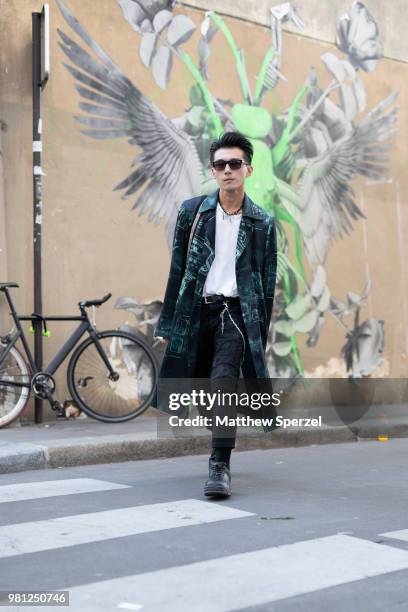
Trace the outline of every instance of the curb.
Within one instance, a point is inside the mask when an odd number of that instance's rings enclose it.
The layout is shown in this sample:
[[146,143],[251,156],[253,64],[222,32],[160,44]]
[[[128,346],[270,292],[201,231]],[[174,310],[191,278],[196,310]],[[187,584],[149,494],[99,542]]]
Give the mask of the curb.
[[[5,444],[0,447],[0,474],[39,469],[68,467],[129,461],[165,458],[208,453],[210,449],[210,432],[206,435],[170,437],[161,439],[138,435],[104,436],[50,442],[45,445],[39,445],[23,443],[15,444]],[[236,451],[267,449],[371,440],[375,440],[384,435],[385,439],[399,437],[408,437],[408,424],[399,422],[380,426],[377,421],[372,423],[366,421],[362,426],[323,426],[318,429],[296,427],[267,433],[237,433]]]
[[48,450],[46,446],[35,445],[33,444],[22,443],[15,445],[7,444],[0,447],[0,473],[6,473],[37,469],[42,469],[48,467]]

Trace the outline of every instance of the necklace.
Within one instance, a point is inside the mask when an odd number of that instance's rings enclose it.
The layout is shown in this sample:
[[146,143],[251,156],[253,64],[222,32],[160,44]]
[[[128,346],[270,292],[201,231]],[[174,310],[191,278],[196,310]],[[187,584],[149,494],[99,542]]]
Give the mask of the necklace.
[[242,209],[243,207],[243,202],[241,205],[237,210],[233,212],[229,212],[225,210],[220,201],[219,202],[220,206],[223,212],[224,213],[229,216],[233,216],[238,214]]

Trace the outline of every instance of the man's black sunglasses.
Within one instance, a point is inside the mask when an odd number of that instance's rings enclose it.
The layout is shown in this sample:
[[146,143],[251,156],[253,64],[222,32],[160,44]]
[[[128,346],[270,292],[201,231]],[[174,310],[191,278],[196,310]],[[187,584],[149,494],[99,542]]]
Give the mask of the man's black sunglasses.
[[221,171],[225,170],[227,163],[231,170],[237,170],[241,168],[242,164],[247,165],[251,165],[241,159],[233,158],[234,159],[226,160],[220,159],[212,162],[212,165],[215,170],[217,170]]

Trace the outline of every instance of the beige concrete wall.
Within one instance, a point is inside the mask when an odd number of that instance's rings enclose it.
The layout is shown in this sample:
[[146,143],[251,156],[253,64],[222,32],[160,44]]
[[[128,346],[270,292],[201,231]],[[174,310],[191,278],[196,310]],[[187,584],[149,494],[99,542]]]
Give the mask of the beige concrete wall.
[[[283,25],[285,31],[322,41],[334,43],[335,39],[335,24],[338,18],[348,12],[351,4],[350,0],[297,0],[292,3],[304,24],[304,28],[301,32],[292,23],[288,22]],[[369,0],[364,3],[374,16],[381,29],[381,35],[384,45],[384,57],[408,62],[408,41],[406,35],[406,15],[407,5],[406,0],[394,0],[387,2],[380,0]],[[268,0],[224,0],[220,2],[216,0],[190,0],[186,2],[180,2],[184,6],[194,7],[204,10],[214,10],[220,13],[269,27],[270,23],[270,7],[284,3]]]
[[[97,311],[97,325],[102,329],[110,329],[128,321],[133,324],[133,317],[113,309],[114,302],[121,296],[127,295],[147,301],[162,294],[168,271],[168,253],[163,226],[156,227],[131,210],[132,201],[123,202],[119,193],[113,191],[114,186],[128,174],[135,151],[124,141],[99,142],[81,135],[74,117],[78,107],[78,98],[72,80],[62,65],[64,57],[57,44],[57,26],[69,31],[55,3],[51,3],[51,78],[42,96],[43,150],[43,312],[47,314],[77,314],[77,301],[101,297],[110,291],[114,295],[105,306]],[[7,274],[2,273],[2,278],[18,282],[21,288],[12,290],[19,312],[33,312],[32,222],[32,178],[31,57],[31,11],[41,10],[42,2],[22,0],[2,3],[3,24],[1,46],[1,119],[6,126],[3,135],[7,261]],[[133,38],[116,2],[106,0],[95,7],[94,3],[70,2],[71,9],[131,77],[138,81],[137,72],[140,68]],[[69,323],[55,323],[50,325],[52,337],[44,340],[45,364],[54,354],[74,326]],[[58,376],[60,400],[66,399],[65,380],[62,374]],[[152,87],[147,73],[144,79]]]
[[[57,43],[57,27],[72,35],[55,4],[51,2],[51,77],[43,95],[43,269],[44,313],[74,314],[80,299],[99,297],[109,291],[113,292],[113,299],[98,312],[97,324],[101,328],[116,326],[132,317],[113,310],[114,300],[125,295],[144,300],[163,297],[169,264],[164,225],[155,226],[131,210],[132,200],[123,201],[113,187],[129,174],[131,162],[138,151],[124,140],[98,141],[81,134],[74,117],[78,109],[78,97],[72,78],[61,65],[66,59]],[[384,58],[374,75],[362,74],[367,90],[370,109],[394,89],[400,89],[398,129],[391,155],[390,182],[374,185],[362,179],[354,183],[358,203],[366,213],[367,219],[354,223],[354,233],[337,243],[330,253],[326,265],[331,291],[337,297],[344,300],[346,291],[361,292],[368,274],[373,278],[373,286],[364,315],[386,320],[386,356],[392,377],[408,376],[408,272],[406,238],[408,231],[407,197],[408,179],[405,167],[408,157],[407,87],[408,65]],[[7,252],[0,251],[1,279],[16,280],[22,288],[13,291],[19,311],[31,312],[33,308],[32,233],[31,98],[31,12],[42,8],[38,0],[0,0],[3,27],[0,36],[0,119],[5,128],[2,134],[2,156],[4,172],[4,206],[0,181],[0,219],[6,234],[0,238]],[[161,91],[139,60],[137,34],[132,31],[115,0],[66,0],[67,6],[127,76],[170,117],[180,116],[189,106],[188,93],[193,81],[182,65],[176,63],[168,90]],[[309,24],[308,36],[284,35],[283,73],[290,77],[288,83],[279,85],[279,107],[285,109],[302,86],[311,65],[323,76],[320,54],[333,48],[326,24],[328,17],[347,8],[344,2],[320,3],[303,1],[299,6],[302,19]],[[239,101],[240,91],[232,60],[222,37],[215,37],[210,62],[210,88],[216,96]],[[245,48],[248,71],[252,85],[270,40],[268,28],[232,18],[225,18],[240,46]],[[344,331],[330,318],[315,349],[306,348],[303,337],[299,336],[302,361],[309,371],[337,355],[344,340]],[[384,17],[387,57],[406,59],[405,42],[391,46],[393,28],[400,28],[396,1],[388,11],[378,2],[371,3]],[[264,23],[267,3],[224,2],[221,10]],[[51,325],[53,337],[45,342],[46,360],[53,354],[72,326],[64,323]],[[202,10],[182,7],[176,10],[186,13],[199,24],[203,16]],[[184,47],[197,60],[198,31]],[[264,97],[263,106],[273,112],[277,104],[276,97],[271,93]],[[67,397],[62,383],[59,398]],[[212,0],[207,0],[204,7],[212,9]],[[313,40],[320,30],[323,41]]]

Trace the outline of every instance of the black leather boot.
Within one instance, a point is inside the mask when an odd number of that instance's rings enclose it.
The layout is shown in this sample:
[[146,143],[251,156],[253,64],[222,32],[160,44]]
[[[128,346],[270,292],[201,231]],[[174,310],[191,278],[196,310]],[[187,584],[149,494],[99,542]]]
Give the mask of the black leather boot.
[[231,473],[226,462],[220,461],[216,461],[210,457],[209,462],[209,477],[204,486],[204,496],[212,496],[220,498],[231,496]]

